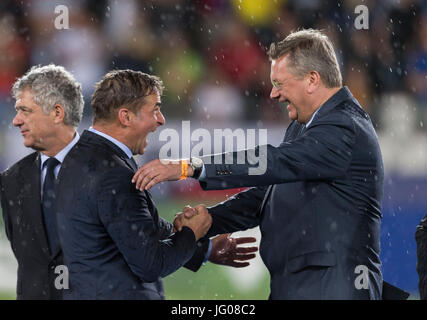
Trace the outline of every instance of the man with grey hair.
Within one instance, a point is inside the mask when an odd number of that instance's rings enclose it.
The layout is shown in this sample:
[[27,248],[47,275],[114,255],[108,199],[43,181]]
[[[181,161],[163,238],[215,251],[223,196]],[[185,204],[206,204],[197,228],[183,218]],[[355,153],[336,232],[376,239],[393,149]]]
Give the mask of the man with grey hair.
[[46,66],[35,66],[15,82],[12,92],[16,101],[15,108],[17,113],[13,120],[13,125],[19,128],[24,140],[24,145],[37,151],[20,160],[0,175],[0,190],[2,210],[6,233],[18,263],[17,286],[17,299],[61,299],[61,292],[55,287],[56,267],[62,264],[62,256],[56,229],[56,219],[53,206],[55,178],[58,174],[62,162],[70,149],[77,143],[79,136],[76,130],[82,117],[84,103],[80,85],[70,73],[62,67],[51,64]]
[[[381,203],[383,192],[383,168],[381,152],[375,131],[369,116],[362,108],[346,86],[342,87],[342,78],[332,44],[325,34],[317,30],[309,29],[291,33],[282,41],[272,44],[268,53],[271,61],[270,79],[272,84],[270,98],[285,104],[291,121],[283,141],[278,147],[267,145],[266,172],[261,175],[250,175],[249,169],[255,165],[246,157],[246,164],[236,164],[240,154],[261,154],[260,149],[232,152],[233,164],[224,164],[226,154],[222,154],[223,164],[216,164],[212,155],[190,160],[188,176],[198,178],[202,188],[206,190],[242,187],[252,187],[209,209],[213,222],[207,236],[248,229],[259,225],[261,232],[260,254],[271,275],[271,299],[382,299],[391,291],[382,296],[383,282],[379,254],[380,248]],[[181,165],[154,160],[139,169],[133,178],[138,189],[148,189],[156,183],[167,180],[178,180],[181,176]],[[175,226],[179,231],[182,217],[192,212],[188,211],[175,219]],[[404,294],[392,297],[404,298]]]

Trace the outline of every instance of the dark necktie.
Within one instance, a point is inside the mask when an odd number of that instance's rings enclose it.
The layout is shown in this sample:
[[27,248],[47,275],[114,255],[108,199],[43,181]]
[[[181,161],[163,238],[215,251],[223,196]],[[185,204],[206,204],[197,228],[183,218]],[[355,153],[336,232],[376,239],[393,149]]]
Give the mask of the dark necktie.
[[47,168],[43,188],[43,194],[42,203],[44,220],[51,254],[55,252],[59,246],[57,231],[55,208],[54,204],[55,198],[55,181],[54,168],[60,163],[55,157],[50,157],[44,164]]
[[138,166],[136,162],[133,157],[131,157],[129,158],[133,166],[133,168],[136,172],[138,170]]

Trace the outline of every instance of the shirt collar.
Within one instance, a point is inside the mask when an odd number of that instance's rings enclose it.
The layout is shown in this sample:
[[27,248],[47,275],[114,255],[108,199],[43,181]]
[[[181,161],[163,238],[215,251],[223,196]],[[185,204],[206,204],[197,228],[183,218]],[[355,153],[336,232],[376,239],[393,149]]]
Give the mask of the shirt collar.
[[[80,137],[77,131],[76,131],[73,139],[70,143],[54,156],[54,158],[56,158],[61,164],[64,160],[64,159],[68,153],[72,148],[78,141]],[[42,153],[40,153],[41,157],[41,169],[43,169],[43,166],[46,160],[50,158],[50,157]]]
[[97,130],[92,127],[91,126],[88,130],[101,136],[113,143],[123,151],[129,157],[127,158],[132,158],[133,156],[132,152],[126,145],[114,138],[109,135]]
[[310,119],[306,124],[305,127],[307,128],[311,123],[317,113],[321,108],[323,106],[320,106],[313,114]]
[[346,100],[352,100],[356,103],[355,104],[359,106],[358,102],[355,100],[347,86],[343,86],[322,105],[315,111],[310,119],[306,125],[307,128],[309,126],[320,109],[322,109],[322,113],[327,112],[342,102]]

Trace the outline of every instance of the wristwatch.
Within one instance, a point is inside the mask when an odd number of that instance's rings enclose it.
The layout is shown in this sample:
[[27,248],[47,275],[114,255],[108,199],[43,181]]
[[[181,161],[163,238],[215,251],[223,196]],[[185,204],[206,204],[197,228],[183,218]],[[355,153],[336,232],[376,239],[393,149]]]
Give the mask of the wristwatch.
[[198,179],[200,176],[202,172],[203,166],[203,161],[199,158],[195,157],[191,157],[190,162],[190,164],[193,170],[193,176],[191,176],[195,179]]

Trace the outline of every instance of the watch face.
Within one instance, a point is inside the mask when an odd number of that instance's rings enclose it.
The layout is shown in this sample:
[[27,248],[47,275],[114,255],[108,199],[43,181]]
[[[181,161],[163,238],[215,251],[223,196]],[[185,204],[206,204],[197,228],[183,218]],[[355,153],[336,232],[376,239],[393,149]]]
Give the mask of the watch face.
[[199,158],[193,157],[192,159],[191,157],[191,162],[195,167],[199,168],[203,166],[203,161]]

